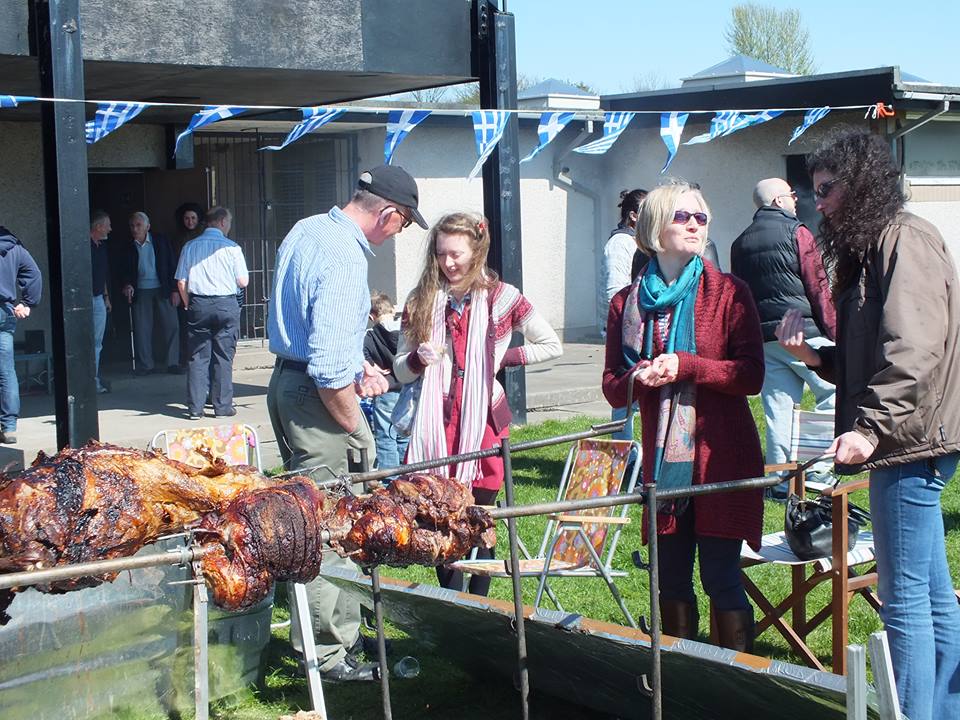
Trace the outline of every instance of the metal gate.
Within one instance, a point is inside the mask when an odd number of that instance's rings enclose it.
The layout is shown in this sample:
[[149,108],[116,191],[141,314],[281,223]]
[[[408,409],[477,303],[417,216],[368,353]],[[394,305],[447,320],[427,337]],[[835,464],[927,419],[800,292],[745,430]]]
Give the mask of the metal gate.
[[341,134],[322,134],[308,135],[282,151],[259,151],[262,147],[280,144],[286,135],[251,131],[236,133],[195,133],[195,166],[208,168],[211,206],[224,206],[234,214],[231,237],[243,250],[250,276],[241,315],[240,339],[266,341],[267,310],[277,247],[294,224],[302,218],[324,212],[349,200],[358,169],[356,136]]

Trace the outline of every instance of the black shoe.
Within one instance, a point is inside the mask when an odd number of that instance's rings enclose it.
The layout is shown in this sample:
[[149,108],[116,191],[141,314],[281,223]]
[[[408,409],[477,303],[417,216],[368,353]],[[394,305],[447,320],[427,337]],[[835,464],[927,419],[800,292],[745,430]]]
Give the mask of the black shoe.
[[222,412],[216,412],[215,415],[217,417],[232,417],[236,415],[237,411],[235,407],[232,407],[227,410]]
[[354,681],[371,682],[379,680],[379,666],[373,663],[361,663],[351,656],[347,654],[343,659],[327,671],[321,673],[321,677],[324,681],[337,683]]
[[202,420],[204,417],[203,413],[199,413],[199,414],[191,412],[188,415],[188,419],[193,420]]
[[[360,634],[355,642],[346,652],[355,659],[359,659],[360,653],[364,653],[368,658],[379,660],[379,650],[376,636],[372,637]],[[392,643],[390,639],[385,639],[385,649],[388,656],[392,654]]]
[[181,375],[185,374],[186,371],[178,365],[172,365],[167,368],[167,374]]
[[142,369],[139,368],[133,371],[134,376],[139,377],[143,377],[148,375],[152,373],[152,370]]
[[15,431],[0,431],[0,443],[5,444],[16,444],[16,438]]

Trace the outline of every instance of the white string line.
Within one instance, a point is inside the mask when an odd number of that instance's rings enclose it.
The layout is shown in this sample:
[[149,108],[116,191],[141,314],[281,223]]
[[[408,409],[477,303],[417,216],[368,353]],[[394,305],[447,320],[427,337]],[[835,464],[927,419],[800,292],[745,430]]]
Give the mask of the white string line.
[[[94,104],[126,103],[143,105],[147,107],[165,107],[202,108],[215,107],[244,108],[250,110],[298,110],[304,107],[319,107],[364,113],[385,114],[394,111],[415,110],[429,111],[431,114],[466,117],[479,110],[493,110],[493,108],[456,109],[420,107],[335,105],[298,106],[282,105],[250,105],[234,104],[154,102],[125,100],[101,100],[41,97],[20,95],[11,95],[16,98],[22,98],[22,103],[35,101]],[[688,110],[627,110],[639,114],[660,114],[674,112],[697,114],[716,113],[733,110],[744,113],[769,111],[792,112],[806,111],[821,106],[801,107],[771,108],[735,108]],[[618,112],[609,110],[598,109],[594,111],[583,111],[567,110],[563,112],[573,112],[576,119],[602,119],[605,112]],[[505,109],[498,109],[499,112],[513,113],[534,118],[548,112],[557,112],[563,110]],[[877,103],[841,106],[831,106],[831,110],[856,110],[876,107]]]

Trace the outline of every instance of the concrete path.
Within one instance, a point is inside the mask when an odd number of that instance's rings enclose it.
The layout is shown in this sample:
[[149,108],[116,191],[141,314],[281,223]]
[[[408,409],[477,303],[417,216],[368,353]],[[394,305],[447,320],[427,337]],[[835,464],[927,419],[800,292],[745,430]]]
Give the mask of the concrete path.
[[[136,379],[127,369],[112,371],[108,368],[104,374],[112,386],[112,393],[98,396],[100,436],[103,441],[131,447],[145,448],[158,431],[196,425],[201,422],[188,420],[185,406],[186,376],[159,374]],[[564,355],[556,360],[527,368],[528,422],[535,423],[550,418],[566,418],[582,415],[609,418],[609,407],[602,397],[600,386],[604,347],[598,344],[569,344],[564,346]],[[242,347],[238,352],[234,372],[235,403],[239,413],[234,420],[252,425],[260,436],[264,467],[270,468],[280,464],[279,455],[267,413],[265,398],[274,360],[274,356],[258,345]],[[15,445],[0,445],[0,467],[19,468],[31,462],[41,450],[50,454],[56,452],[56,432],[52,398],[44,394],[22,396],[22,408]],[[206,424],[218,424],[209,407]]]

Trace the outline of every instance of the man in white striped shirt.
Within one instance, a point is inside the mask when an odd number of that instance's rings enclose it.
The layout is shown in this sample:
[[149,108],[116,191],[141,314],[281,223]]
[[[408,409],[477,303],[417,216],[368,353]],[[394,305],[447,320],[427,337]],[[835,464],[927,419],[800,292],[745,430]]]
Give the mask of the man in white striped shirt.
[[[427,225],[418,210],[418,189],[413,177],[397,166],[381,166],[361,174],[355,194],[346,206],[300,220],[289,232],[278,250],[268,323],[271,351],[278,356],[267,394],[268,409],[286,469],[324,467],[313,474],[319,482],[347,472],[347,450],[366,450],[369,458],[375,458],[375,443],[358,404],[358,397],[372,397],[386,392],[387,382],[380,371],[364,361],[362,346],[369,313],[368,254],[414,222],[426,229]],[[328,681],[374,680],[376,666],[354,658],[359,645],[360,604],[319,578],[307,586],[321,672]],[[323,553],[323,567],[353,565],[331,551]]]
[[175,274],[179,294],[187,314],[187,344],[189,355],[188,378],[188,410],[190,419],[200,419],[208,392],[217,417],[234,417],[232,374],[240,323],[240,309],[237,300],[237,290],[248,285],[248,272],[240,245],[226,237],[232,225],[232,215],[226,208],[214,207],[206,213],[206,228],[202,234],[187,243],[183,248]]

